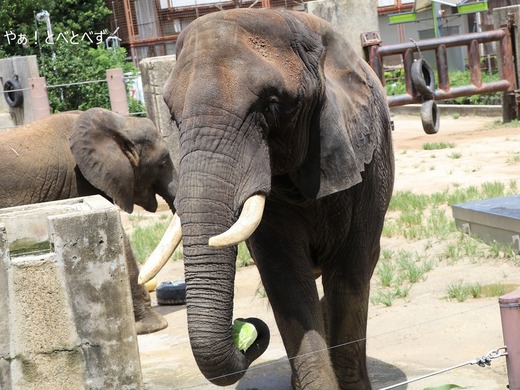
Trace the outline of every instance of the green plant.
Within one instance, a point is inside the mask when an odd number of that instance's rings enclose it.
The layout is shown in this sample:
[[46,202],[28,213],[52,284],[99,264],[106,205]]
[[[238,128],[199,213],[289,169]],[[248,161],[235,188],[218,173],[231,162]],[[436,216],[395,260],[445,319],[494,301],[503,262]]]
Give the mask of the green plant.
[[[142,264],[149,256],[156,247],[163,235],[170,221],[163,221],[146,226],[142,226],[138,225],[130,234],[129,237],[136,261]],[[174,252],[171,258],[173,260],[181,259],[183,256],[181,247]]]
[[443,385],[442,385],[434,387],[429,387],[423,389],[425,390],[445,390],[458,389],[462,389],[463,387],[456,384],[445,384]]
[[264,287],[261,285],[256,289],[255,294],[255,296],[257,296],[261,298],[267,298],[267,294]]
[[[478,94],[448,99],[443,102],[446,104],[469,104],[476,105],[501,104],[501,93],[490,93],[488,94]],[[467,71],[457,71],[455,72],[450,72],[449,75],[450,85],[453,87],[467,85],[471,85],[471,74]],[[485,72],[482,72],[482,81],[486,83],[487,82],[498,81],[500,77],[497,72],[492,73],[491,75]]]
[[411,285],[407,285],[409,286],[403,287],[400,286],[396,288],[394,293],[395,297],[400,298],[404,298],[408,297],[409,293],[411,289]]
[[[401,95],[406,93],[406,85],[403,68],[390,71],[386,71],[384,75],[385,79],[386,92],[388,96]],[[488,94],[478,94],[469,96],[465,96],[452,99],[448,99],[444,101],[447,104],[477,104],[481,105],[488,104],[501,104],[501,93],[490,93]],[[468,85],[472,84],[470,76],[470,72],[464,71],[458,71],[454,72],[450,72],[449,77],[450,85],[453,87]],[[484,82],[498,81],[500,77],[497,72],[493,72],[491,75],[486,72],[482,72],[482,78]],[[438,86],[438,77],[435,72],[435,85]],[[454,118],[459,114],[454,114]]]
[[487,297],[497,297],[513,291],[519,286],[513,284],[494,283],[486,285],[482,285],[478,283],[468,284],[463,284],[461,281],[447,285],[447,299],[455,299],[460,302],[465,301],[470,296],[474,298]]
[[507,160],[507,163],[513,164],[517,164],[520,163],[520,152],[515,152],[514,154],[513,152]]
[[[42,74],[47,78],[49,102],[54,113],[72,110],[85,110],[92,107],[101,107],[111,109],[107,83],[105,82],[106,76],[106,70],[114,68],[122,68],[124,73],[130,72],[135,74],[138,70],[132,64],[126,60],[126,50],[122,48],[106,49],[104,45],[99,45],[95,48],[90,47],[87,43],[81,42],[72,51],[70,44],[64,43],[54,45],[55,56],[48,60],[42,70]],[[130,112],[143,111],[142,105],[134,99],[129,106]],[[72,83],[81,83],[77,85],[70,85],[57,88],[53,85],[71,84]],[[95,80],[98,82],[82,84],[82,82]]]
[[436,143],[426,143],[422,146],[424,150],[437,150],[450,148],[454,148],[456,144],[452,143],[438,142]]
[[447,158],[454,159],[458,159],[462,157],[462,154],[458,152],[453,152],[447,156],[449,157]]
[[380,280],[381,285],[385,287],[389,287],[392,283],[394,276],[393,277],[394,267],[392,263],[393,262],[386,260],[388,261],[383,261],[379,262],[376,269],[376,273],[378,276]]
[[447,295],[448,299],[455,299],[459,302],[463,302],[467,299],[468,295],[468,291],[466,287],[462,285],[462,281],[452,283],[448,285],[447,290]]
[[417,258],[416,260],[411,253],[402,251],[402,257],[398,261],[399,270],[401,274],[401,278],[408,280],[411,284],[416,283],[424,278],[426,273],[433,269],[433,262],[426,260],[419,262]]
[[482,288],[480,284],[478,283],[474,283],[476,284],[469,285],[467,288],[470,295],[474,298],[478,298],[481,296],[482,292]]
[[237,264],[238,268],[252,265],[254,262],[251,256],[245,243],[243,242],[238,245]]
[[371,299],[371,303],[375,305],[380,304],[381,304],[388,307],[392,305],[394,300],[396,296],[395,296],[394,292],[390,291],[386,290],[388,291],[377,291],[377,292]]

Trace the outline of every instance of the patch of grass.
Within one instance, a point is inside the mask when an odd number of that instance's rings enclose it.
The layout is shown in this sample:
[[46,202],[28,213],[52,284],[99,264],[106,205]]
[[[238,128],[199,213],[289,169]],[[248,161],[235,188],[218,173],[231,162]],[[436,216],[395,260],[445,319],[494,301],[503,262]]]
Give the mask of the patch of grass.
[[505,123],[501,120],[496,120],[492,123],[490,127],[493,128],[504,128],[502,127],[511,128],[515,128],[520,127],[520,121],[516,119],[515,119],[510,122],[506,123]]
[[453,159],[460,159],[462,156],[463,155],[459,152],[453,152],[448,155],[448,158]]
[[467,299],[468,295],[468,291],[467,288],[463,285],[462,280],[458,282],[452,283],[448,285],[447,290],[447,298],[450,299],[455,299],[459,302],[463,302]]
[[513,249],[511,244],[508,245],[494,241],[489,244],[489,256],[487,257],[493,258],[516,259],[518,256]]
[[[508,183],[488,182],[478,186],[463,188],[454,184],[451,189],[427,194],[417,194],[410,191],[397,191],[391,200],[383,231],[383,237],[404,237],[410,242],[424,241],[424,250],[419,253],[402,250],[394,251],[384,248],[381,253],[381,259],[375,270],[376,279],[378,286],[371,297],[371,303],[391,306],[396,299],[407,297],[413,285],[425,279],[430,271],[437,266],[437,261],[446,261],[449,266],[463,259],[474,262],[484,258],[497,258],[509,260],[520,265],[520,255],[515,254],[511,246],[497,245],[488,245],[478,239],[457,230],[454,219],[446,212],[452,204],[507,195],[517,193],[517,180],[512,180]],[[470,297],[484,296],[483,287],[478,285],[466,286],[461,283],[449,285],[449,299],[456,299],[462,301]],[[438,247],[432,243],[443,240],[442,249],[431,252],[432,247]]]
[[396,296],[393,291],[387,290],[383,291],[379,291],[370,299],[372,304],[376,305],[381,304],[388,307],[392,306],[393,303],[396,297]]
[[[156,247],[163,235],[169,223],[165,218],[161,218],[164,222],[160,222],[147,226],[137,226],[132,232],[129,237],[132,249],[137,262],[141,264],[145,261]],[[172,260],[177,260],[183,258],[182,248],[178,248],[171,257]]]
[[483,195],[483,199],[490,198],[500,197],[505,195],[506,193],[506,189],[504,184],[500,182],[496,181],[495,182],[491,182],[482,184],[482,187],[481,187]]
[[454,113],[453,115],[452,113],[452,118],[454,119],[458,119],[460,118],[460,114],[456,113]]
[[426,143],[422,145],[424,151],[425,150],[436,150],[454,148],[456,144],[452,143],[438,142],[436,143]]
[[484,297],[498,297],[510,293],[514,291],[518,288],[518,285],[512,284],[495,283],[487,285],[481,287],[482,292],[480,293]]
[[520,152],[515,152],[510,155],[506,162],[510,164],[516,164],[520,163]]
[[261,298],[267,298],[267,294],[264,287],[261,285],[259,285],[255,292],[255,296],[257,296]]
[[465,284],[461,281],[447,285],[447,299],[455,299],[459,302],[463,302],[470,297],[475,298],[483,298],[498,297],[511,292],[517,289],[518,285],[512,284],[493,283],[486,285],[482,285],[479,283]]
[[251,256],[245,243],[243,242],[238,245],[237,264],[237,268],[249,266],[254,264],[254,262]]
[[479,250],[480,245],[482,244],[480,240],[474,238],[462,232],[460,232],[456,239],[450,241],[446,244],[444,252],[441,254],[441,258],[446,259],[449,264],[454,264],[464,257],[467,257],[471,260],[483,254]]
[[[163,235],[169,223],[170,217],[163,218],[161,215],[160,220],[165,220],[164,222],[160,222],[147,226],[141,226],[137,225],[130,235],[129,239],[137,262],[143,264],[156,247]],[[236,264],[237,268],[248,266],[255,264],[249,252],[245,243],[239,243],[238,248],[237,259]],[[182,244],[174,253],[170,259],[174,261],[183,258]],[[141,221],[137,217],[136,222]]]
[[427,272],[431,271],[434,267],[432,260],[423,259],[409,252],[401,251],[401,257],[397,261],[399,269],[399,280],[406,280],[413,284],[418,282],[424,279]]
[[388,260],[384,261],[381,261],[378,265],[376,271],[376,273],[380,280],[380,284],[385,287],[390,287],[393,281],[394,277],[394,266],[392,262]]

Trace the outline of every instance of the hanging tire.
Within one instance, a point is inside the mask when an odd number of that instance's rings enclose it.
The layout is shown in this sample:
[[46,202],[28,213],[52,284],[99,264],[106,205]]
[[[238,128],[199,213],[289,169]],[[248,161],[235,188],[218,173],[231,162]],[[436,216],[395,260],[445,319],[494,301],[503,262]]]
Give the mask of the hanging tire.
[[433,70],[426,60],[422,58],[412,63],[411,70],[411,78],[414,86],[424,100],[429,100],[433,99],[434,95],[435,87],[435,82]]
[[166,281],[161,283],[156,289],[156,293],[157,303],[160,305],[181,305],[186,303],[186,286],[184,281],[177,280],[175,281]]
[[3,86],[4,92],[4,96],[6,101],[9,106],[14,108],[22,106],[23,102],[23,91],[19,90],[22,88],[18,80],[18,76],[14,74],[14,77],[6,81]]
[[427,100],[422,104],[421,109],[421,119],[423,128],[426,134],[434,134],[438,133],[439,127],[439,122],[440,120],[437,106],[434,100]]

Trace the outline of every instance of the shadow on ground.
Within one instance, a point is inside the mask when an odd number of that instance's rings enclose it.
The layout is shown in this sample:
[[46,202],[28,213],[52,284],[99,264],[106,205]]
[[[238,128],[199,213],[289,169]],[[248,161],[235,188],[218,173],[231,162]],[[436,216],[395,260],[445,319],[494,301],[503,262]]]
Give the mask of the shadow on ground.
[[[236,389],[243,390],[291,390],[290,380],[291,376],[290,364],[286,358],[281,358],[276,360],[264,363],[251,367],[246,374],[237,385]],[[367,360],[369,375],[371,379],[373,388],[378,389],[396,384],[407,380],[405,373],[395,366],[377,359],[369,357]]]
[[[367,362],[369,374],[372,384],[373,389],[375,390],[379,389],[399,383],[408,380],[405,374],[402,370],[395,366],[386,362],[373,358],[368,357]],[[406,386],[404,386],[399,389],[406,389]]]

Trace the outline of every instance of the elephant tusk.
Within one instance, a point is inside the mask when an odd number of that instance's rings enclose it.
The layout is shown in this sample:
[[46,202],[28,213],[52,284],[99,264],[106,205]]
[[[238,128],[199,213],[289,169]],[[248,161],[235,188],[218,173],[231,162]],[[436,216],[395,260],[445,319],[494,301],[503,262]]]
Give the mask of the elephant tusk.
[[246,200],[239,218],[228,230],[221,234],[210,238],[208,244],[212,247],[227,247],[236,245],[239,243],[248,239],[258,226],[261,220],[265,204],[265,195],[254,195]]
[[175,214],[161,240],[141,269],[138,278],[138,283],[143,284],[152,279],[164,266],[177,247],[180,243],[182,238],[182,234],[180,218]]

